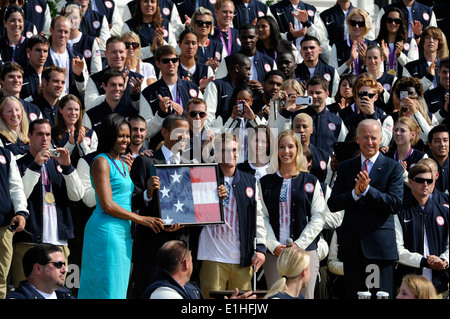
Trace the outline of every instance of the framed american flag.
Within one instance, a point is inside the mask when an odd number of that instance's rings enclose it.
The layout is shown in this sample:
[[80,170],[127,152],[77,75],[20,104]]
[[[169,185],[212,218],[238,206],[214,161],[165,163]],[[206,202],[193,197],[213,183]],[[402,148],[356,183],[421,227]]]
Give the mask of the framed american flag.
[[183,164],[173,165],[159,164],[155,165],[155,175],[159,177],[160,181],[160,189],[157,196],[161,219],[168,225],[179,223],[181,225],[198,225],[219,224],[224,223],[222,202],[218,195],[218,164]]

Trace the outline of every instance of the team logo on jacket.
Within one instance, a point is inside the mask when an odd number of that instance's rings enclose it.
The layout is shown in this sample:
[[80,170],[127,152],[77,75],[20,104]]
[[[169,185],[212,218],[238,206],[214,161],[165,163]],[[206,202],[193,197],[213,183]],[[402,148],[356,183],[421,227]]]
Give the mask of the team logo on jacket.
[[29,117],[30,121],[33,121],[37,119],[38,117],[36,113],[29,113]]
[[383,85],[383,87],[386,91],[390,91],[391,87],[391,85],[387,83]]
[[83,53],[84,57],[87,58],[91,58],[92,56],[92,51],[88,49],[86,49]]
[[60,165],[58,165],[57,168],[58,172],[62,173],[63,171]]
[[328,73],[326,73],[322,76],[329,82],[331,81],[331,75]]
[[105,1],[104,3],[107,8],[110,9],[113,7],[113,3],[110,1]]
[[27,31],[26,34],[26,38],[30,38],[34,35],[33,34],[31,31]]
[[89,137],[85,137],[84,140],[84,141],[89,147],[91,144],[91,138]]
[[271,67],[267,62],[265,65],[264,63],[264,68],[266,72],[270,72],[271,71]]
[[216,57],[218,61],[219,60],[221,59],[221,53],[217,51],[215,53],[215,59]]
[[198,94],[196,90],[194,89],[190,89],[189,92],[190,96],[194,98],[197,97]]
[[436,219],[437,224],[441,226],[443,226],[445,222],[443,217],[442,216],[438,216]]
[[169,14],[171,13],[169,8],[165,7],[162,9],[163,14],[167,16],[171,15]]
[[409,51],[410,47],[410,44],[408,43],[404,43],[403,48],[405,51]]
[[95,29],[98,29],[99,28],[101,24],[100,21],[96,20],[95,22],[94,20],[92,24]]
[[312,17],[314,17],[315,14],[314,11],[310,9],[310,10],[307,11],[309,16]]
[[336,125],[333,123],[328,123],[328,127],[331,131],[335,131],[336,129]]
[[320,167],[322,170],[326,170],[327,164],[326,162],[322,160],[321,162],[320,160]]
[[311,183],[306,183],[304,186],[304,188],[307,193],[311,193],[314,192],[315,186]]
[[425,21],[429,21],[430,19],[430,15],[427,13],[423,13],[423,17]]
[[41,12],[42,14],[43,10],[42,6],[38,5],[37,5],[34,7],[36,12],[40,14]]
[[254,195],[254,191],[251,187],[247,187],[246,190],[246,195],[250,198],[252,198]]
[[0,163],[2,164],[6,164],[6,158],[2,155],[0,155]]
[[265,15],[265,13],[261,11],[258,11],[258,17],[266,16]]

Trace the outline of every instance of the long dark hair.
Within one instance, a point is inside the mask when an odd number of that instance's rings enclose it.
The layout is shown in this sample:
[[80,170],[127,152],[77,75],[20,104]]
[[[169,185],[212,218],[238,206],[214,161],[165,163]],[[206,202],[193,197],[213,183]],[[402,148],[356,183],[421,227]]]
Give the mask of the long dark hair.
[[[257,19],[257,23],[261,20],[265,20],[268,22],[270,29],[270,45],[271,45],[270,49],[276,50],[281,52],[283,48],[281,44],[281,40],[282,40],[279,27],[277,22],[273,17],[269,16],[262,16]],[[256,45],[257,50],[261,52],[265,49],[263,44],[261,40],[258,39]]]
[[405,43],[407,41],[408,37],[407,27],[408,23],[406,20],[405,16],[402,11],[402,10],[396,7],[389,7],[385,12],[381,19],[380,24],[380,28],[378,36],[376,39],[376,42],[381,44],[382,39],[383,40],[387,43],[388,39],[387,20],[389,13],[394,12],[400,13],[399,14],[402,21],[402,22],[397,33],[395,41],[397,42],[402,41]]
[[124,117],[117,113],[111,113],[104,118],[101,123],[100,128],[97,133],[98,133],[98,142],[99,140],[97,151],[100,153],[108,153],[113,148],[118,136],[119,127],[123,125],[128,125],[131,133],[131,127],[128,121]]
[[[136,2],[136,6],[133,17],[137,25],[137,29],[140,30],[142,26],[143,22],[142,23],[143,17],[141,7],[141,2],[144,0],[137,0]],[[152,23],[151,23],[154,28],[160,28],[162,25],[162,17],[160,12],[160,8],[159,1],[156,1],[157,6],[156,7],[156,11],[153,17]]]

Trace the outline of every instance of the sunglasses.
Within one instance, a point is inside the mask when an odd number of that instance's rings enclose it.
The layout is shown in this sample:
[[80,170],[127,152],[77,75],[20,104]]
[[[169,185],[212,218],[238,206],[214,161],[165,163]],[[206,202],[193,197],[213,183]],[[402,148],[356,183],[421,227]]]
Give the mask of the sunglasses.
[[208,27],[212,26],[212,21],[205,21],[201,20],[197,20],[196,19],[195,24],[197,24],[197,26],[202,27],[205,25]]
[[189,116],[193,118],[197,116],[198,115],[201,117],[199,118],[204,118],[206,115],[206,113],[201,111],[200,112],[198,111],[190,111],[189,114]]
[[54,262],[50,261],[46,264],[53,264],[55,268],[60,269],[67,264],[63,261],[58,261]]
[[365,27],[365,21],[361,21],[351,20],[350,19],[349,24],[352,27],[358,26],[357,25],[361,28]]
[[399,18],[394,18],[388,17],[386,20],[387,23],[390,24],[395,23],[393,24],[400,25],[402,22],[403,21]]
[[182,264],[184,259],[186,258],[188,250],[189,250],[189,245],[187,241],[183,240],[180,241],[186,246],[186,249],[180,262],[180,264]]
[[163,64],[169,64],[167,63],[172,62],[173,64],[177,64],[175,63],[179,62],[179,58],[177,57],[175,58],[162,58],[161,61]]
[[134,47],[132,48],[137,49],[139,47],[139,43],[137,42],[125,42],[125,45],[128,50],[130,47]]
[[365,97],[369,97],[369,99],[371,99],[375,97],[376,93],[370,93],[366,91],[362,91],[358,93],[358,97],[361,98]]
[[418,183],[422,184],[426,182],[428,184],[432,184],[434,182],[433,179],[426,179],[424,178],[416,177],[411,179],[416,182],[417,183]]

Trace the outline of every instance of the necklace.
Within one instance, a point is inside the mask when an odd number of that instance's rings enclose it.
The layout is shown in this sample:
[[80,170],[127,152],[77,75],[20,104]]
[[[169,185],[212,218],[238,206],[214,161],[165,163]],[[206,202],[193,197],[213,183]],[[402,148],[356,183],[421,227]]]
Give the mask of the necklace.
[[127,173],[123,162],[120,158],[119,160],[122,164],[124,172],[123,174],[122,172],[116,163],[116,162],[107,152],[106,154],[111,161],[114,165],[120,174],[125,178],[127,177]]

